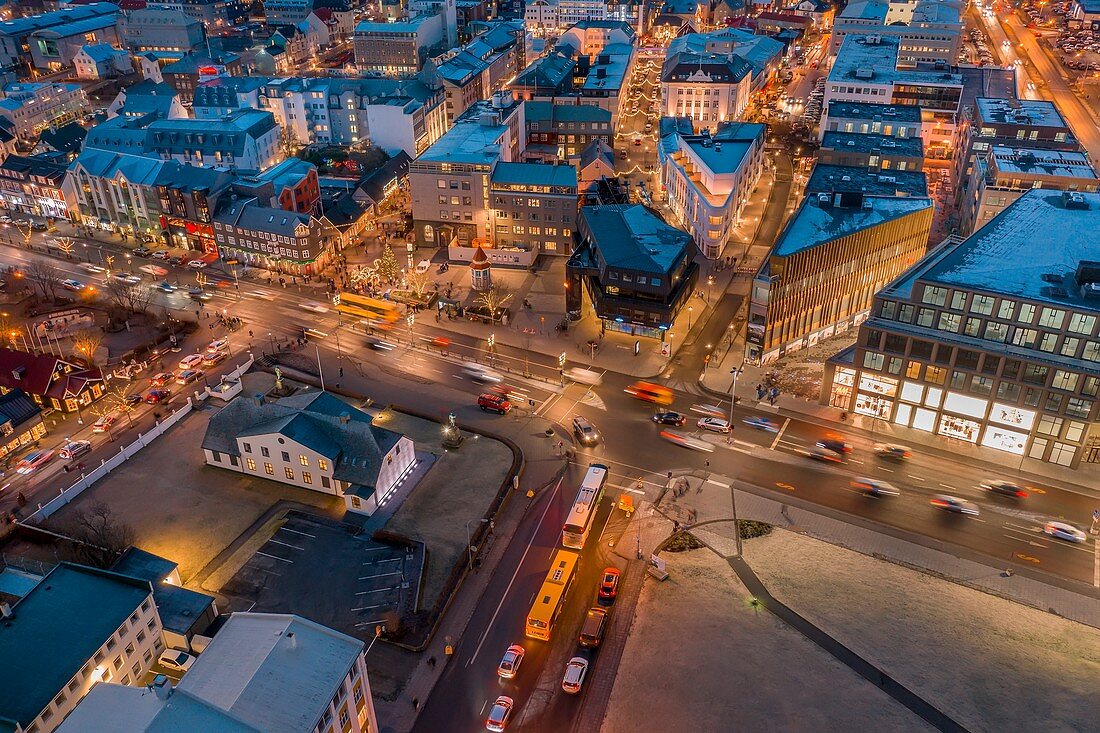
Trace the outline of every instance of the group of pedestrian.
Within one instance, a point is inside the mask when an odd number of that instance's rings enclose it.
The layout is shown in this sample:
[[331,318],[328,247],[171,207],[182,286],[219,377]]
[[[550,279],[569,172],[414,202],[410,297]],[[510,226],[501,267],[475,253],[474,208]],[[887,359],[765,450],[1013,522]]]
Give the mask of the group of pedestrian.
[[766,398],[771,406],[775,406],[778,397],[781,393],[779,389],[774,385],[769,388],[762,384],[756,384],[757,401],[762,401]]

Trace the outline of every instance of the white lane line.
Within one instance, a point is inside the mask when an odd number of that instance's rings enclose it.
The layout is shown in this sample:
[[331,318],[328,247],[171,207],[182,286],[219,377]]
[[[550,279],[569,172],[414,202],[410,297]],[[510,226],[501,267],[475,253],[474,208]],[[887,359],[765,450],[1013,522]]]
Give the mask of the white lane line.
[[564,476],[558,482],[548,501],[546,506],[540,516],[530,540],[505,590],[501,595],[500,600],[471,658],[465,666],[469,667],[476,659],[490,631],[493,627],[496,619],[520,570],[527,555],[533,547],[534,540],[549,508],[554,502],[554,498],[562,484]]
[[257,551],[256,554],[278,560],[288,564],[294,564],[293,561],[265,553],[261,551]]
[[401,575],[403,573],[400,571],[392,571],[394,572],[382,573],[368,576],[364,576],[357,578],[360,580],[364,580],[382,577],[397,575]]
[[779,442],[785,432],[785,431],[790,423],[790,418],[786,418],[783,424],[780,429],[777,433],[770,447],[771,450],[775,450],[776,446]]
[[393,562],[400,562],[404,560],[401,556],[397,558],[393,558],[376,561],[373,565],[379,565],[384,563]]
[[922,481],[926,481],[926,479],[922,477],[911,474],[907,474],[909,478],[916,480]]
[[954,491],[960,491],[957,488],[952,486],[941,483],[937,484],[943,488]]
[[270,542],[298,550],[304,550],[304,548],[291,544],[277,540],[273,538],[270,538],[269,541]]
[[894,469],[887,468],[883,466],[879,465],[878,468],[880,470],[892,473],[895,472]]
[[864,461],[856,459],[850,458],[848,460],[849,463],[853,463],[863,465]]
[[706,483],[715,485],[726,489],[730,488],[730,484],[725,483],[717,481],[711,478],[706,479]]
[[1100,542],[1094,542],[1094,587],[1100,588]]
[[1003,536],[1016,540],[1024,542],[1031,546],[1036,547],[1046,548],[1049,546],[1036,541],[1029,537],[1021,537],[1014,534],[1003,533]]

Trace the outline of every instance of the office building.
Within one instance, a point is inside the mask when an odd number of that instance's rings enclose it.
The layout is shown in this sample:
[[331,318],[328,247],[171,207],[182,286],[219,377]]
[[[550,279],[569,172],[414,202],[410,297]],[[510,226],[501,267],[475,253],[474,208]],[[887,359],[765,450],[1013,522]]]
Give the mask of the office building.
[[37,30],[30,34],[28,41],[31,62],[35,70],[40,73],[53,74],[69,68],[73,65],[73,60],[83,46],[88,45],[105,44],[116,47],[121,44],[116,23],[116,17],[111,15],[103,15]]
[[826,362],[821,402],[905,427],[1072,468],[1100,462],[1100,421],[1096,410],[1100,387],[1100,263],[1094,259],[1100,247],[1100,194],[1036,190],[1027,192],[991,222],[965,240],[945,243],[876,294],[870,318],[861,325],[857,342]]
[[0,117],[9,121],[12,129],[20,141],[27,143],[35,141],[42,131],[52,126],[58,126],[83,115],[87,107],[87,98],[82,86],[72,83],[43,83],[14,83],[5,85],[0,93]]
[[71,5],[55,11],[29,16],[19,17],[6,21],[0,22],[0,70],[13,72],[20,77],[25,78],[31,75],[34,59],[28,52],[31,46],[30,37],[34,33],[92,19],[107,18],[113,23],[118,18],[119,8],[117,4],[105,2],[97,2],[81,5]]
[[864,133],[826,132],[822,138],[817,160],[822,164],[871,168],[885,171],[896,170],[922,170],[924,163],[923,140],[917,135],[906,138],[882,134]]
[[746,337],[745,360],[753,364],[766,363],[858,325],[866,316],[876,292],[912,265],[925,253],[934,210],[930,199],[918,196],[875,196],[862,193],[821,193],[809,195],[791,218],[752,282]]
[[306,19],[313,12],[314,0],[263,0],[264,18],[267,25],[274,27],[289,25],[297,25]]
[[690,233],[698,249],[705,257],[713,259],[721,257],[733,230],[739,222],[741,214],[764,169],[765,160],[764,145],[765,125],[750,123],[720,123],[715,133],[705,130],[700,134],[686,134],[675,131],[661,137],[658,147],[658,155],[661,165],[661,181],[668,198],[668,206],[676,220]]
[[45,575],[29,592],[13,604],[0,627],[0,718],[12,733],[49,733],[56,729],[95,685],[113,682],[123,686],[139,685],[156,657],[164,649],[158,612],[153,600],[151,583],[115,573],[62,562]]
[[940,62],[951,65],[956,63],[962,42],[963,23],[961,17],[964,5],[956,0],[858,0],[848,3],[834,19],[830,44],[830,54],[836,56],[847,38],[874,36],[897,39],[900,49],[899,60],[902,66],[912,67],[920,63]]
[[750,67],[750,91],[760,90],[773,77],[783,62],[784,54],[784,44],[780,41],[764,35],[757,35],[738,28],[724,28],[707,33],[688,33],[671,41],[666,52],[666,59],[681,53],[708,55],[712,54],[734,56],[748,63]]
[[752,79],[752,65],[736,54],[702,53],[683,51],[669,54],[663,64],[661,74],[661,117],[690,118],[697,128],[710,127],[720,122],[737,120],[748,105]]
[[[576,229],[578,198],[577,168],[572,164],[552,165],[523,162],[497,162],[490,176],[490,193],[494,218],[493,246],[491,250],[484,250],[493,263],[527,267],[533,264],[539,255],[568,256],[573,250],[573,234]],[[474,254],[452,250],[449,254],[455,259],[472,259]]]
[[441,15],[422,15],[405,21],[393,22],[382,22],[364,21],[356,25],[353,38],[356,67],[361,71],[378,73],[383,76],[395,78],[409,77],[418,73],[433,51],[442,47],[444,39],[444,29]]
[[525,4],[523,12],[526,27],[537,36],[557,37],[578,23],[593,21],[622,21],[637,29],[643,28],[646,9],[642,3],[632,2],[606,2],[602,0],[532,0]]
[[64,183],[64,189],[71,216],[75,223],[94,228],[152,235],[159,233],[159,203],[155,189],[156,181],[167,162],[137,154],[112,152],[87,148],[72,163]]
[[146,7],[157,8],[178,9],[190,18],[201,22],[204,28],[222,28],[238,25],[248,21],[248,7],[244,0],[146,0]]
[[201,22],[188,16],[179,10],[149,7],[128,12],[120,19],[119,24],[123,42],[133,53],[140,53],[150,51],[173,51],[186,53],[201,47],[205,39],[205,33]]
[[904,197],[909,196],[924,197],[928,196],[928,183],[926,174],[919,171],[901,171],[897,170],[885,171],[818,163],[811,172],[805,188],[805,195],[817,194],[858,193],[874,196]]
[[570,320],[579,320],[587,309],[593,310],[603,329],[671,342],[669,329],[694,292],[698,275],[697,250],[689,234],[665,223],[654,211],[638,204],[615,204],[600,206],[583,206],[578,223],[578,245],[566,265],[566,310]]
[[175,689],[166,677],[159,677],[147,688],[129,688],[113,684],[98,684],[59,729],[61,733],[116,733],[124,720],[126,733],[155,733],[159,731],[214,731],[226,733],[375,733],[379,730],[365,665],[363,642],[298,616],[234,612]]
[[68,165],[45,157],[9,155],[0,164],[0,199],[4,208],[9,211],[61,219],[68,218],[68,209],[65,199],[63,187]]
[[828,132],[835,132],[882,135],[902,139],[908,139],[921,136],[923,122],[921,108],[910,105],[896,105],[856,102],[834,101],[825,108],[823,118],[819,128],[819,140]]
[[227,168],[244,171],[262,171],[282,160],[279,128],[270,111],[241,109],[235,111],[220,119],[173,119],[157,120],[148,125],[145,146],[146,152],[166,160],[175,160],[182,163]]
[[976,157],[959,214],[959,232],[965,237],[986,225],[1027,191],[1034,189],[1065,191],[1097,192],[1098,177],[1085,153],[996,146],[983,157]]

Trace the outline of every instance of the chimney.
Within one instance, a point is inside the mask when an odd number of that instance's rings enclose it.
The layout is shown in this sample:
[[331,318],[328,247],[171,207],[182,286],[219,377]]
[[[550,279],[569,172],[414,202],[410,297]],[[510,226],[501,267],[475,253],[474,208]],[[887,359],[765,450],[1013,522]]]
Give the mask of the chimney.
[[170,679],[161,673],[155,677],[153,681],[149,686],[156,695],[158,700],[165,701],[169,699],[173,692],[173,687]]
[[344,425],[348,425],[351,421],[351,417],[348,413],[344,413],[339,416],[340,423]]
[[295,635],[293,631],[287,632],[285,637],[287,641],[288,647],[291,650],[295,650],[297,646],[297,641]]
[[9,619],[13,617],[13,613],[10,604],[6,602],[2,602],[4,603],[0,603],[0,615],[5,619]]

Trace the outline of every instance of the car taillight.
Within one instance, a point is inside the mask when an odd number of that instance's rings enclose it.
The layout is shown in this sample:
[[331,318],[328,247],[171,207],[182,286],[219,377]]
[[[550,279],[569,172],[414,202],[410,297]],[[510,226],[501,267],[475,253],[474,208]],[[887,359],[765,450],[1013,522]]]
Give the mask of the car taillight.
[[1017,497],[1021,498],[1025,498],[1028,496],[1027,492],[1026,492],[1022,490],[1017,490],[1015,494]]

